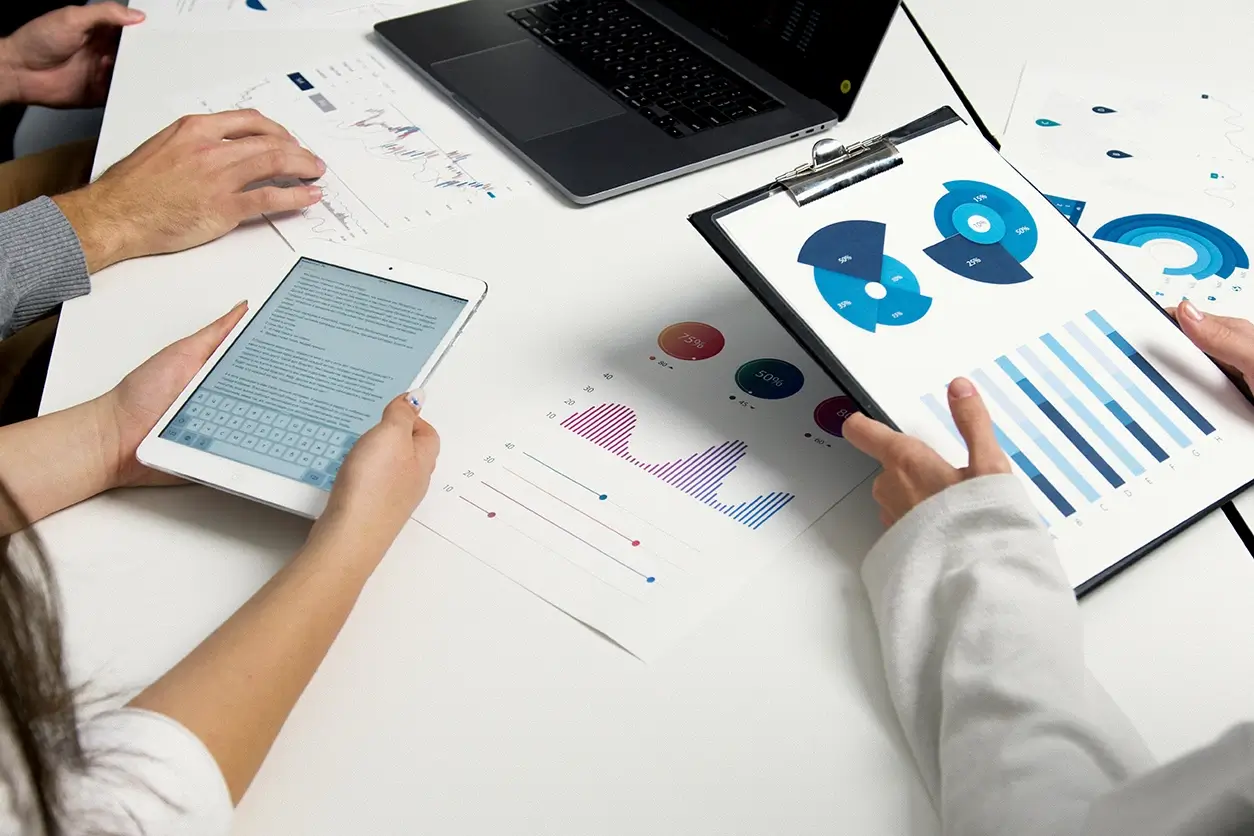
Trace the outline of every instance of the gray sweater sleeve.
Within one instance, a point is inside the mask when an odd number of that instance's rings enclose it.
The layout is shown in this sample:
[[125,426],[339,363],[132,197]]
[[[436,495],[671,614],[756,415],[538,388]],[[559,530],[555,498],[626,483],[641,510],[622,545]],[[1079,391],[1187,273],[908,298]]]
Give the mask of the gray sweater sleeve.
[[907,739],[940,814],[943,833],[967,836],[1219,836],[1254,833],[1254,731],[1240,727],[1213,745],[1159,769],[1126,717],[1086,670],[1077,602],[1048,535],[1019,478],[1008,474],[963,482],[922,504],[885,535],[864,564],[863,572],[879,631],[890,691]]
[[91,290],[84,254],[73,228],[54,202],[49,197],[41,197],[0,215],[0,338],[5,337],[46,314],[63,301],[86,294]]

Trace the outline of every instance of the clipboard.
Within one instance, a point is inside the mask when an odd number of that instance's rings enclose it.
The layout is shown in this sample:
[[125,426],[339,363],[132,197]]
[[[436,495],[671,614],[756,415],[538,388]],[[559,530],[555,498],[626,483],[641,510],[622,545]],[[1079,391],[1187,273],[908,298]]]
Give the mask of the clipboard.
[[904,157],[900,147],[911,140],[948,126],[966,123],[951,107],[946,106],[886,134],[870,137],[847,147],[832,139],[820,139],[812,148],[811,161],[759,188],[691,216],[690,223],[782,325],[788,330],[807,352],[846,392],[864,413],[896,429],[900,429],[878,405],[804,319],[776,292],[761,273],[719,226],[719,219],[782,192],[788,193],[799,207],[828,197],[902,164]]
[[[1019,407],[1018,420],[1010,421],[1005,410],[995,415],[1000,440],[1014,433],[1019,439],[1002,445],[1016,466],[1016,472],[1040,489],[1033,497],[1056,519],[1048,520],[1077,596],[1089,592],[1254,483],[1254,416],[1245,400],[1216,367],[1190,345],[1186,349],[1178,344],[1185,339],[1168,315],[1094,243],[1068,223],[1056,224],[1060,216],[1048,219],[1053,245],[1084,261],[1088,267],[1117,283],[1120,304],[1109,309],[1134,308],[1140,330],[1131,330],[1132,342],[1094,310],[1098,342],[1104,334],[1116,346],[1127,347],[1126,360],[1151,368],[1146,374],[1158,374],[1159,356],[1147,357],[1135,347],[1136,340],[1173,342],[1173,348],[1187,355],[1195,373],[1204,364],[1210,372],[1201,372],[1209,387],[1228,386],[1231,392],[1218,392],[1215,402],[1203,402],[1195,387],[1182,400],[1186,415],[1197,413],[1204,420],[1193,427],[1180,415],[1164,416],[1163,427],[1152,426],[1163,395],[1180,394],[1167,379],[1161,394],[1149,383],[1129,380],[1143,367],[1130,365],[1117,355],[1100,383],[1096,372],[1082,385],[1085,369],[1076,371],[1080,376],[1062,384],[1068,391],[1044,393],[1047,385],[1030,369],[1009,345],[998,360],[1011,376],[997,384],[1011,407]],[[788,212],[789,205],[814,218],[817,211],[827,216],[827,207],[865,198],[879,176],[884,184],[905,182],[906,170],[885,176],[908,163],[914,147],[911,143],[956,125],[994,155],[995,151],[948,106],[886,133],[847,146],[826,138],[813,145],[810,162],[784,174],[761,187],[691,216],[690,223],[732,270],[826,373],[837,382],[864,413],[900,431],[912,431],[894,419],[895,412],[875,398],[849,364],[866,363],[847,349],[843,358],[819,332],[820,328],[830,335],[833,326],[825,321],[816,327],[812,307],[807,315],[798,309],[795,295],[788,299],[765,274],[762,264],[749,256],[722,223],[739,212],[761,213],[767,200],[772,212]],[[1070,565],[1061,541],[1075,533],[1063,529],[1082,522],[1083,515],[1099,514],[1095,527],[1105,523],[1099,516],[1115,506],[1117,491],[1131,492],[1132,502],[1144,502],[1142,513],[1129,502],[1115,511],[1132,516],[1130,526],[1145,535],[1134,541],[1127,538],[1077,569]],[[1206,446],[1205,457],[1235,457],[1241,460],[1218,466],[1223,475],[1215,480],[1216,492],[1199,500],[1197,487],[1177,488],[1182,497],[1175,505],[1170,494],[1154,493],[1171,476],[1162,470],[1164,463],[1174,471],[1181,457]],[[985,163],[985,171],[997,171],[1023,195],[1030,194],[1043,205],[1050,201],[998,155],[995,163]],[[1244,420],[1228,422],[1221,432],[1192,407],[1189,397],[1198,397],[1202,412],[1235,413],[1239,398]],[[1110,441],[1121,429],[1129,431],[1108,447],[1089,437],[1058,434],[1071,432],[1088,420],[1103,424],[1102,441]],[[1041,502],[1046,483],[1055,496],[1071,492],[1059,502]],[[1072,465],[1059,451],[1069,440],[1076,446],[1067,450],[1081,465]],[[1104,401],[1118,420],[1111,424],[1111,414],[1095,415]],[[994,408],[983,381],[976,380],[987,404]],[[776,258],[767,269],[782,269],[783,258]],[[1122,379],[1129,388],[1117,391],[1114,381]],[[1023,336],[1025,346],[1039,331]],[[937,146],[935,137],[919,145]],[[1063,348],[1059,357],[1075,360]],[[1031,360],[1039,364],[1042,351],[1038,351]],[[1214,442],[1233,441],[1221,449]],[[1053,206],[1041,212],[1057,215]],[[1197,479],[1206,478],[1205,471],[1197,471]],[[1094,548],[1103,546],[1094,534]],[[932,273],[939,272],[923,257]],[[1171,427],[1170,417],[1183,427]],[[1079,458],[1077,451],[1082,451],[1089,461]],[[892,223],[892,217],[881,217],[881,221]],[[1095,325],[1086,321],[1081,324],[1090,329]],[[885,330],[905,332],[909,327]],[[958,456],[951,446],[951,461]],[[1179,435],[1171,446],[1173,431]],[[881,379],[877,392],[885,390]],[[1106,475],[1108,485],[1096,473]],[[1152,493],[1154,499],[1139,499]],[[1054,365],[1058,358],[1046,357]],[[880,252],[887,256],[881,241]]]

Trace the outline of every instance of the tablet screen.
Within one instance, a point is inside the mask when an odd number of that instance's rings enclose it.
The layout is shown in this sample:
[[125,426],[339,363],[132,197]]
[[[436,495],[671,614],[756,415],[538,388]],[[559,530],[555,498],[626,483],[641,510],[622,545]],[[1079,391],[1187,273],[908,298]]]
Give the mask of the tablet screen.
[[466,300],[302,257],[164,430],[160,437],[329,491],[345,455],[359,436],[377,424],[387,403],[409,387],[459,317]]

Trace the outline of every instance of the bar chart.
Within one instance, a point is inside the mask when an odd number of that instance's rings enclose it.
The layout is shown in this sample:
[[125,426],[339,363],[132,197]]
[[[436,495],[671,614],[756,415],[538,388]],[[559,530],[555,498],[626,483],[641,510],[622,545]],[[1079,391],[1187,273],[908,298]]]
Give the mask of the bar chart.
[[605,403],[572,414],[561,423],[562,427],[602,448],[730,518],[750,528],[760,528],[793,500],[796,495],[776,490],[742,502],[726,502],[719,498],[719,491],[749,451],[748,444],[739,440],[731,440],[716,444],[687,456],[668,461],[653,463],[641,460],[630,452],[630,443],[637,424],[636,410],[621,404]]
[[[1157,366],[1098,311],[1093,310],[970,372],[992,415],[998,442],[1012,462],[1056,514],[1047,523],[1069,518],[1106,495],[1214,434],[1215,426],[1173,385]],[[938,392],[922,396],[924,407],[961,443],[961,438]]]

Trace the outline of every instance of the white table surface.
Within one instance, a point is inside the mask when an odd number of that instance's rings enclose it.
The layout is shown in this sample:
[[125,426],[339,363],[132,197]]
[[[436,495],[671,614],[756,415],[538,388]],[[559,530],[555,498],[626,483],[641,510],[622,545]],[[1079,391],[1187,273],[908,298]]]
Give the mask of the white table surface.
[[[856,568],[873,535],[871,501],[862,493],[810,531],[761,578],[657,664],[643,665],[471,558],[411,527],[373,579],[346,629],[291,718],[239,813],[236,833],[519,834],[935,833],[936,821],[902,740],[884,690],[876,640]],[[296,519],[209,490],[185,488],[108,495],[52,518],[39,527],[63,580],[72,669],[105,690],[143,685],[163,672],[247,598],[299,544],[307,527]],[[44,410],[66,406],[102,391],[152,351],[206,321],[267,281],[269,259],[285,258],[286,246],[261,225],[191,253],[120,265],[97,277],[93,295],[66,305],[45,395]],[[117,69],[98,162],[115,160],[170,119],[164,105],[173,92],[338,46],[328,32],[280,39],[268,33],[173,35],[139,30],[128,33]],[[490,227],[505,246],[560,223],[576,246],[611,251],[620,244],[606,218],[647,207],[653,232],[702,248],[684,220],[688,213],[788,170],[809,152],[804,142],[590,209],[573,209],[543,195]],[[854,115],[837,135],[851,141],[895,126],[956,99],[908,22],[899,15]],[[473,229],[448,225],[429,241],[416,237],[413,259],[473,273]],[[546,261],[522,259],[516,269],[539,283]]]
[[[803,833],[932,834],[938,827],[886,700],[875,636],[855,566],[869,544],[870,497],[860,494],[801,538],[764,576],[658,663],[645,667],[483,565],[414,529],[407,530],[367,590],[346,629],[291,718],[239,813],[236,833],[371,834]],[[240,605],[298,545],[307,527],[291,517],[201,488],[106,495],[40,525],[63,582],[72,669],[104,691],[140,686],[158,676]],[[1216,515],[1085,601],[1092,666],[1163,757],[1199,744],[1242,713],[1230,682],[1254,680],[1239,650],[1254,599],[1254,565],[1223,518]],[[191,253],[121,265],[98,277],[93,295],[65,306],[45,396],[45,411],[98,394],[158,347],[202,324],[267,281],[266,264],[286,257],[286,246],[268,227],[258,226]],[[112,162],[171,119],[166,101],[178,91],[341,45],[327,32],[283,40],[266,33],[175,35],[135,30],[128,35],[115,78],[98,164]],[[557,223],[590,249],[615,246],[605,215],[649,208],[660,234],[687,235],[685,214],[789,169],[808,149],[800,143],[589,209],[575,210],[545,195],[494,229],[503,241]],[[850,141],[894,126],[955,98],[909,24],[899,14],[854,116],[836,135]],[[446,225],[411,255],[453,270],[470,231]],[[922,9],[914,9],[952,68],[959,69]],[[995,53],[1005,75],[1018,75],[1000,40]],[[540,281],[546,264],[519,262],[519,272]],[[942,16],[949,25],[976,15],[965,8]]]
[[[1254,679],[1254,656],[1249,651],[1249,637],[1254,634],[1254,561],[1222,514],[1217,513],[1082,601],[1090,666],[1137,725],[1156,754],[1167,758],[1206,742],[1231,724],[1254,717],[1247,696]],[[1181,77],[1254,87],[1254,68],[1247,51],[1221,48],[1219,38],[1235,44],[1254,41],[1254,16],[1244,0],[1140,0],[1134,3],[1061,0],[1045,3],[966,0],[958,11],[950,0],[909,0],[908,5],[935,49],[989,129],[998,136],[1009,119],[1021,72],[1026,63],[1126,76],[1141,73],[1150,78]],[[1235,502],[1247,520],[1254,520],[1254,491]]]

